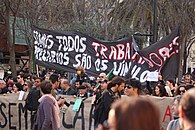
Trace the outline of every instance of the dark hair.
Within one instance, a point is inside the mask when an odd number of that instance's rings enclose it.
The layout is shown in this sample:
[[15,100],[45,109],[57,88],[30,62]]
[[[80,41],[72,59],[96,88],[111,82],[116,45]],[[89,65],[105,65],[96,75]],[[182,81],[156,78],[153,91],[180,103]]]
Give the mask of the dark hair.
[[138,88],[138,90],[141,90],[141,82],[138,80],[134,78],[129,78],[131,79],[127,79],[125,82],[125,84],[127,84],[133,87],[134,88]]
[[115,77],[114,77],[108,85],[108,89],[109,89],[117,85],[122,85],[120,84],[125,82],[125,80],[121,77],[117,76]]
[[184,87],[186,90],[186,85],[184,84],[180,84],[179,87],[177,87],[175,91],[174,96],[180,95],[181,91],[180,90],[181,87]]
[[58,75],[54,73],[54,74],[51,75],[49,79],[52,83],[53,85],[57,80],[58,82]]
[[175,85],[175,81],[173,79],[169,79],[166,81],[169,81],[174,87]]
[[[112,106],[111,109],[113,109],[115,112],[116,124],[117,130],[160,130],[160,114],[158,109],[149,99],[145,98],[135,97],[131,97],[133,98],[125,98],[121,100],[116,101]],[[141,126],[140,124],[141,121]]]
[[154,91],[154,96],[157,96],[155,92],[155,88],[158,87],[160,91],[160,97],[168,96],[168,94],[167,93],[164,85],[158,84],[159,85],[155,86]]
[[19,91],[23,90],[23,86],[19,83],[17,83],[14,85],[18,88],[18,92]]
[[42,82],[44,80],[40,77],[36,77],[35,80],[38,79]]
[[195,98],[194,94],[195,92],[195,88],[193,88],[189,90],[185,93],[184,94],[181,99],[180,104],[181,105],[185,115],[187,119],[188,119],[193,122],[195,122]]
[[41,84],[41,91],[45,94],[50,94],[52,89],[52,85],[51,82],[47,81],[43,81]]

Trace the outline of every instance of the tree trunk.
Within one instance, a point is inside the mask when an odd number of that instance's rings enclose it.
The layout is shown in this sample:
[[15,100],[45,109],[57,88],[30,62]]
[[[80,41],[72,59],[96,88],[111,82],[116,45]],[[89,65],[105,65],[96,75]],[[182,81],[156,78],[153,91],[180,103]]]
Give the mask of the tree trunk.
[[6,10],[6,21],[5,19],[6,26],[7,42],[9,50],[10,56],[9,64],[10,64],[12,72],[12,76],[15,77],[17,76],[16,69],[15,54],[15,41],[14,43],[15,39],[15,24],[16,20],[15,22],[16,19],[14,19],[13,28],[13,41],[11,40],[10,25],[10,11],[9,0],[5,0]]
[[104,3],[104,23],[105,37],[104,36],[105,40],[108,40],[108,15],[107,17],[108,13],[107,15],[108,11],[108,0],[105,0]]

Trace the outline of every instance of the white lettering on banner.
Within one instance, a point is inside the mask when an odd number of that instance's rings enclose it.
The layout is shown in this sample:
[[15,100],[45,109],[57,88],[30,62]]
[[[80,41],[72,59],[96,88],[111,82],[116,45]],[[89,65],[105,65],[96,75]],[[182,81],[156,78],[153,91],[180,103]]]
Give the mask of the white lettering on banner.
[[36,59],[39,59],[37,60],[53,63],[57,63],[61,65],[68,65],[69,63],[69,61],[68,52],[59,52],[46,50],[42,48],[40,48],[36,46],[35,47],[35,55]]
[[175,37],[171,43],[166,46],[162,47],[158,49],[158,53],[152,52],[148,54],[148,57],[141,56],[137,53],[135,53],[132,57],[133,60],[137,60],[138,58],[138,64],[145,64],[143,63],[147,62],[149,66],[149,68],[160,67],[162,66],[164,61],[168,58],[172,58],[170,57],[178,53],[179,52],[178,49],[179,43],[176,42],[176,40],[180,37]]
[[124,59],[124,61],[117,63],[118,62],[113,62],[114,68],[115,68],[113,72],[114,75],[123,76],[125,76],[127,73],[131,65],[131,62],[126,62]]
[[[139,79],[141,83],[142,82],[145,82],[147,79],[147,74],[151,71],[147,70],[143,71],[140,75],[140,72],[142,68],[137,66],[138,65],[134,65],[133,68],[130,73],[131,73],[133,79],[134,78]],[[138,76],[139,75],[141,76]]]
[[91,60],[91,56],[86,54],[77,54],[75,57],[75,61],[78,63],[74,64],[73,63],[73,67],[83,66],[85,69],[90,69],[92,66]]
[[81,39],[77,34],[74,38],[71,36],[66,37],[68,36],[56,36],[56,40],[57,38],[59,43],[58,51],[66,51],[70,52],[75,50],[75,52],[79,52],[83,53],[86,49],[86,45],[83,43],[87,40],[86,39],[85,37],[81,37]]
[[54,43],[53,39],[52,41],[53,36],[51,35],[42,34],[37,31],[34,30],[33,33],[35,35],[33,35],[35,39],[35,40],[34,44],[43,48],[50,49],[53,47]]
[[100,60],[99,58],[95,61],[95,65],[96,71],[100,72],[98,71],[104,71],[108,68],[106,63],[108,63],[108,60]]
[[[94,56],[99,57],[101,56],[102,59],[113,60],[130,60],[131,58],[131,48],[130,43],[122,44],[116,44],[116,48],[115,46],[112,46],[108,47],[104,45],[99,43],[93,42],[92,45],[93,46],[96,53],[96,55]],[[106,51],[107,53],[109,49],[110,50],[109,54],[106,55]]]

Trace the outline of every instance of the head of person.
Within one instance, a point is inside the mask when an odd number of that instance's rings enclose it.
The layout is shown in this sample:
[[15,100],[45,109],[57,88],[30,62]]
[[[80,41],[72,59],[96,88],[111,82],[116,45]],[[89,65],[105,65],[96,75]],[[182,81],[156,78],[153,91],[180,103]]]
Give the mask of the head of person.
[[50,78],[49,78],[52,84],[52,86],[54,89],[58,88],[59,84],[59,76],[58,75],[54,73],[54,74],[51,75]]
[[152,95],[161,97],[168,96],[167,92],[164,85],[158,84],[157,84],[154,89],[154,94]]
[[195,94],[194,96],[195,92],[195,88],[193,88],[185,92],[180,101],[179,110],[179,114],[181,126],[184,128],[182,129],[189,129],[189,130],[193,128],[194,130],[195,122]]
[[69,87],[69,83],[67,79],[61,79],[60,85],[62,90],[67,90]]
[[86,92],[87,94],[87,87],[83,85],[79,86],[77,89],[79,90],[79,94],[84,95]]
[[184,83],[187,84],[191,84],[191,75],[190,74],[186,74],[185,76],[184,74]]
[[121,100],[114,102],[109,113],[107,124],[106,126],[104,122],[104,128],[108,128],[111,130],[160,130],[160,114],[158,109],[149,99],[145,98],[135,97],[131,97],[133,98],[125,98]]
[[17,82],[23,84],[24,80],[24,75],[23,74],[19,74],[17,77]]
[[172,108],[173,112],[173,116],[176,117],[180,116],[179,115],[179,102],[180,104],[181,95],[178,95],[174,97]]
[[186,85],[184,84],[180,84],[178,88],[176,89],[175,94],[176,95],[183,95],[186,91]]
[[47,94],[51,94],[52,87],[52,83],[49,81],[43,81],[41,85],[41,91],[42,95]]
[[108,85],[107,81],[108,82],[106,79],[102,79],[104,80],[99,81],[101,86],[101,90],[106,90]]
[[100,81],[106,79],[106,73],[100,73],[99,75],[99,79]]
[[130,96],[137,96],[141,94],[141,84],[139,80],[133,79],[129,79],[125,81],[125,95]]
[[166,85],[170,87],[175,87],[175,83],[174,80],[170,79],[169,78],[166,82]]
[[16,83],[15,85],[14,83],[13,89],[15,93],[20,92],[18,91],[23,91],[23,85],[19,84],[21,83]]
[[123,78],[121,77],[117,76],[115,77],[109,82],[108,89],[112,89],[113,92],[115,92],[124,90],[125,83],[123,82],[125,82]]
[[1,89],[5,88],[6,84],[4,80],[2,79],[0,79],[0,89]]
[[79,67],[76,67],[76,73],[77,75],[81,75],[85,73],[85,69],[81,66],[77,66]]
[[30,81],[28,80],[27,79],[23,85],[24,90],[29,91],[32,89],[33,83]]
[[9,91],[12,91],[13,90],[14,82],[12,81],[8,81],[8,83],[6,85]]
[[80,80],[76,80],[75,83],[75,87],[77,88],[81,85],[81,81]]
[[41,77],[37,77],[35,80],[36,84],[36,87],[40,88],[41,87],[42,79]]

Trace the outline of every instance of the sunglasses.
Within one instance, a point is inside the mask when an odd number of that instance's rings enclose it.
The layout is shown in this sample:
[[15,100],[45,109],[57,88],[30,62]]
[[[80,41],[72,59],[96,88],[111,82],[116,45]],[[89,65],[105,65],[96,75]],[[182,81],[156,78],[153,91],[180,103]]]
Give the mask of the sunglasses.
[[104,76],[99,76],[99,78],[104,78]]
[[130,85],[125,85],[125,88],[131,89],[133,87]]
[[180,90],[180,93],[185,93],[186,90]]

